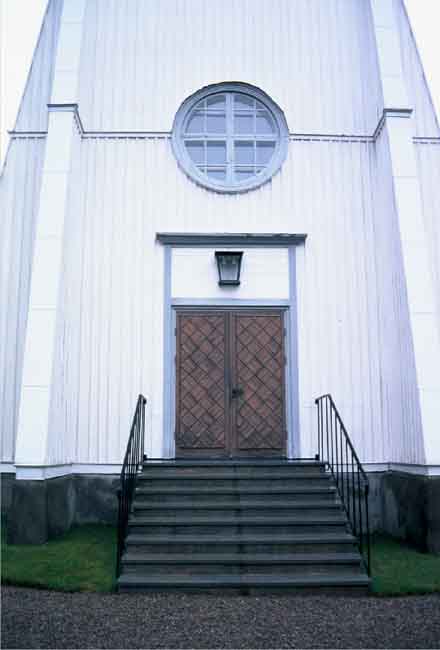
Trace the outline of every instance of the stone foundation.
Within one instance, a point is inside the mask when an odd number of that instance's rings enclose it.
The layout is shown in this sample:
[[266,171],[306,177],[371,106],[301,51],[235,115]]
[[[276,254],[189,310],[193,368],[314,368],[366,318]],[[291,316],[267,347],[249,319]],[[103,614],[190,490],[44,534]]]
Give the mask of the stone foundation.
[[[8,510],[8,542],[13,543],[42,543],[67,531],[75,524],[97,523],[116,524],[118,503],[116,494],[120,477],[113,475],[72,475],[41,481],[15,480],[13,475],[4,474],[1,478],[2,484],[2,509]],[[400,472],[369,473],[370,489],[369,509],[371,532],[383,532],[406,541],[421,550],[440,554],[440,477],[429,477]]]
[[422,551],[440,554],[440,477],[430,477],[394,471],[379,473],[369,473],[370,489],[370,523],[372,532],[384,532],[392,536],[406,541]]
[[1,511],[1,515],[6,515],[9,511],[11,505],[12,499],[13,486],[15,481],[15,473],[0,473],[0,489]]
[[119,476],[87,475],[71,475],[40,481],[24,480],[14,481],[11,503],[8,514],[7,538],[9,543],[24,544],[39,544],[66,532],[75,524],[97,523],[116,524],[118,507],[117,490],[119,483]]

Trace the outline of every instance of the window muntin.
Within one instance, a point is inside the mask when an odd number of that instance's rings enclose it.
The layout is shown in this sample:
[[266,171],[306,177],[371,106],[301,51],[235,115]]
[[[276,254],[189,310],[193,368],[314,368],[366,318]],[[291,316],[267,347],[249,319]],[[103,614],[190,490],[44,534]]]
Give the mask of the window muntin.
[[173,146],[178,160],[188,174],[203,185],[219,191],[243,191],[258,186],[273,175],[281,165],[285,157],[287,145],[287,126],[283,115],[276,105],[260,91],[247,87],[242,91],[243,84],[223,84],[224,90],[220,92],[213,90],[198,93],[185,103],[177,114],[173,134]]

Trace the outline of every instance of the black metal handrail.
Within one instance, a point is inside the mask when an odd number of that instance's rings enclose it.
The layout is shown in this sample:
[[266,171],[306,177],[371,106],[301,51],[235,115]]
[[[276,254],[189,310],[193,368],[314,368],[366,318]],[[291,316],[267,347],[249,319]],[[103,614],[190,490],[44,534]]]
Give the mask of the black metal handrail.
[[136,482],[136,478],[144,460],[145,405],[147,401],[143,395],[139,395],[132,423],[126,451],[120,476],[120,485],[118,489],[118,498],[119,502],[118,517],[116,574],[119,578],[121,558],[123,552],[128,525],[128,521],[132,503]]
[[318,413],[318,459],[324,462],[333,475],[341,501],[348,517],[353,534],[357,538],[359,549],[369,576],[371,569],[370,540],[368,498],[369,492],[369,481],[350,439],[342,419],[330,394],[320,396],[315,401]]

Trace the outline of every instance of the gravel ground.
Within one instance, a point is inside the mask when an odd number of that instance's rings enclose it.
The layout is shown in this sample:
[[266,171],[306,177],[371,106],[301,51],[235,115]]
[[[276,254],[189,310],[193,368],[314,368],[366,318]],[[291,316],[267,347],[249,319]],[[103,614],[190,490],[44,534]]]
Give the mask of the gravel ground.
[[66,594],[21,588],[3,587],[2,592],[2,648],[299,648],[440,648],[440,599],[438,595],[397,598],[302,596],[246,596],[188,595],[180,594],[124,595],[85,593]]

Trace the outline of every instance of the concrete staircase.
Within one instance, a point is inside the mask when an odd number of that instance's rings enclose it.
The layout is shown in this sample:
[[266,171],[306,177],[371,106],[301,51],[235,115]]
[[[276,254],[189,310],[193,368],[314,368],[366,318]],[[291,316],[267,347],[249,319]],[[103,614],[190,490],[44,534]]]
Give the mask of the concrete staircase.
[[241,593],[264,592],[340,590],[365,593],[369,586],[369,580],[340,502],[331,476],[318,461],[227,461],[147,461],[138,479],[118,585],[118,591],[153,591],[174,590],[193,591],[226,590]]

